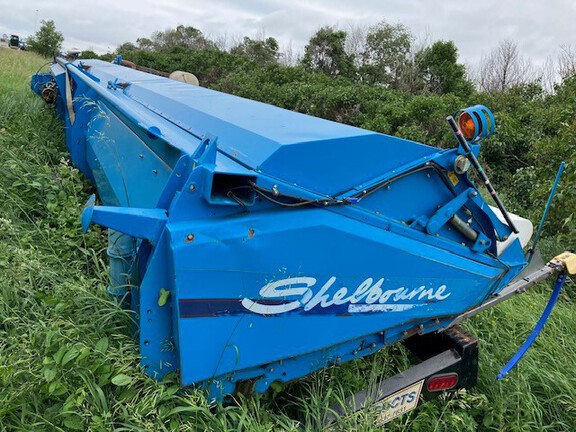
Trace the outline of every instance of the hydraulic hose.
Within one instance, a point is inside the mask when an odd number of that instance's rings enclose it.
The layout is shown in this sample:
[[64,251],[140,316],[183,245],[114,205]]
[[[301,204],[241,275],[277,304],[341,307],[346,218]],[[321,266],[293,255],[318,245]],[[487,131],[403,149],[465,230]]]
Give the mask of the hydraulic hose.
[[539,320],[531,333],[515,355],[510,360],[500,371],[497,376],[497,380],[502,380],[516,365],[521,359],[539,335],[550,315],[558,299],[567,276],[565,272],[561,272],[558,276],[555,283],[554,289],[548,302]]

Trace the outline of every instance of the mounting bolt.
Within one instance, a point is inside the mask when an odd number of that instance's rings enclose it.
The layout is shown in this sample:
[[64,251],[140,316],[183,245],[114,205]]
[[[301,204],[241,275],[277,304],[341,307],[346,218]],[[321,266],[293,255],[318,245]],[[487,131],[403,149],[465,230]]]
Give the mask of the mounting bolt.
[[421,324],[417,327],[421,330],[423,330],[424,329],[424,325],[422,324]]
[[193,184],[192,183],[189,187],[189,191],[191,192],[195,190],[195,185]]
[[193,233],[187,235],[185,240],[188,244],[188,242],[192,242],[193,241],[195,237]]
[[479,194],[477,192],[473,190],[473,191],[470,192],[470,197],[475,197]]

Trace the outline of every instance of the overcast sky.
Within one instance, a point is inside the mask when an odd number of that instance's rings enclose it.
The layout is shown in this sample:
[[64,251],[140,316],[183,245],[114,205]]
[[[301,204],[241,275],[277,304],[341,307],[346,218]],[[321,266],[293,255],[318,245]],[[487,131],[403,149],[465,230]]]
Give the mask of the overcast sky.
[[522,54],[531,58],[536,65],[542,65],[550,55],[554,56],[561,45],[576,45],[576,0],[485,0],[481,1],[425,0],[269,0],[265,1],[251,0],[159,0],[101,0],[88,2],[79,0],[0,0],[0,33],[31,35],[42,19],[54,19],[57,28],[65,35],[64,48],[92,49],[100,53],[113,50],[122,42],[135,40],[139,37],[148,37],[153,31],[183,24],[195,26],[212,38],[225,35],[230,42],[245,35],[253,37],[260,31],[278,39],[282,48],[291,43],[294,51],[302,50],[310,36],[322,25],[333,25],[346,29],[353,25],[367,26],[383,19],[390,23],[404,23],[417,36],[430,35],[434,39],[454,40],[459,50],[462,62],[473,64],[505,38],[517,41]]

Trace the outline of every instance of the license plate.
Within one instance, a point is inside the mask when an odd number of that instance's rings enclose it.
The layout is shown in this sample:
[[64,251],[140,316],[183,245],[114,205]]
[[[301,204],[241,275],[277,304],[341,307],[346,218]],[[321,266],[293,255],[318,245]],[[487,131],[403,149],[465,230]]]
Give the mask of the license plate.
[[374,408],[380,411],[377,423],[382,425],[414,409],[418,404],[424,380],[420,381],[407,387],[378,402]]

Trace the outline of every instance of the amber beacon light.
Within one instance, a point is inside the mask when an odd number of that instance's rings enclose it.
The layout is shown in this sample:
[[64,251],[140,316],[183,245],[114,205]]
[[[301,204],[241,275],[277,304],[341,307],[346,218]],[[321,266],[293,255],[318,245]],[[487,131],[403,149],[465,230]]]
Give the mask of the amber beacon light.
[[493,134],[496,125],[494,117],[491,111],[484,105],[476,105],[459,111],[456,115],[457,122],[459,128],[466,140],[473,142],[477,142]]

